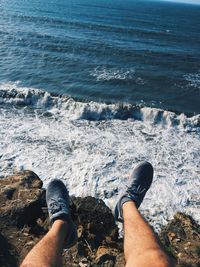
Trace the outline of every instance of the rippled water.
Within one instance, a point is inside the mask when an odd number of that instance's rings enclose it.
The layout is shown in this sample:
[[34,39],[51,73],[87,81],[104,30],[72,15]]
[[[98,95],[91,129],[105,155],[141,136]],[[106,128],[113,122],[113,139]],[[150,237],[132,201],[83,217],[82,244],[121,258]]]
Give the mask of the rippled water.
[[187,5],[155,1],[112,1],[98,0],[50,1],[46,2],[39,0],[30,1],[26,0],[10,1],[2,0],[0,6],[0,36],[1,40],[0,51],[0,81],[7,82],[19,82],[22,86],[39,88],[58,93],[70,95],[84,101],[94,100],[100,102],[125,102],[133,104],[140,103],[150,106],[186,113],[191,115],[199,113],[200,109],[199,101],[200,95],[199,79],[200,73],[200,55],[199,51],[200,43],[199,26],[200,6]]

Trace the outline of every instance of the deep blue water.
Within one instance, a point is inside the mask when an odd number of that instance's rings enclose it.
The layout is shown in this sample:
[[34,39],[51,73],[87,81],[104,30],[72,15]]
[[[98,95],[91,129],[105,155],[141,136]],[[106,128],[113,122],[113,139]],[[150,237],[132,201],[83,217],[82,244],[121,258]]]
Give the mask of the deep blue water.
[[133,104],[141,103],[145,105],[191,114],[200,114],[200,5],[189,5],[155,1],[112,0],[53,0],[49,1],[35,0],[1,0],[0,5],[0,83],[18,82],[20,86],[37,88],[61,94],[66,94],[85,101],[93,100],[103,102],[127,102]]

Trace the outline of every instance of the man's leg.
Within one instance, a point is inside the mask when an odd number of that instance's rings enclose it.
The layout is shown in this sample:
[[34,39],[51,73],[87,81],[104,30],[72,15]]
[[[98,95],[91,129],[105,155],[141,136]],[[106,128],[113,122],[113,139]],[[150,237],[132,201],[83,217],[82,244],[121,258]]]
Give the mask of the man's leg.
[[53,224],[51,229],[50,230],[35,246],[28,254],[21,265],[21,267],[40,267],[38,266],[45,267],[60,267],[62,262],[61,257],[63,249],[64,242],[69,231],[68,226],[66,221],[62,220],[56,220]]
[[166,255],[161,249],[157,240],[151,228],[143,218],[138,211],[134,202],[130,201],[125,203],[124,202],[122,209],[123,209],[124,227],[124,250],[126,262],[126,267],[168,267],[173,266]]
[[76,229],[72,220],[70,211],[69,202],[69,195],[67,190],[64,184],[58,179],[53,179],[49,184],[47,188],[46,195],[46,199],[49,215],[51,225],[52,223],[52,227],[50,230],[36,245],[28,254],[22,263],[21,267],[61,267],[61,257],[63,248],[68,248],[74,245],[77,239]]
[[136,167],[131,176],[132,182],[126,191],[119,200],[115,208],[115,217],[117,221],[123,222],[124,230],[124,248],[126,263],[126,267],[168,267],[173,266],[169,261],[168,257],[162,250],[152,230],[148,224],[139,213],[138,208],[142,202],[146,193],[150,187],[153,179],[153,168],[151,164],[147,162],[143,162]]

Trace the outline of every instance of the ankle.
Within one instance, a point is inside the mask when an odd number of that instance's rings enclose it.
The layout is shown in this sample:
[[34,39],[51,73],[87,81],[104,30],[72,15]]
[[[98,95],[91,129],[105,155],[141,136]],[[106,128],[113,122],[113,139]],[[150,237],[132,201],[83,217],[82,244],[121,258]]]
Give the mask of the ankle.
[[54,221],[52,226],[61,227],[61,228],[64,227],[66,227],[64,228],[68,227],[68,222],[66,220],[60,219],[58,219]]
[[123,218],[133,218],[134,214],[137,214],[138,212],[138,210],[136,206],[135,202],[131,201],[129,201],[125,202],[122,206]]
[[131,201],[128,201],[124,203],[123,202],[122,208],[123,212],[126,212],[131,210],[129,209],[133,210],[131,209],[137,210],[137,209],[136,205],[134,201],[130,200]]

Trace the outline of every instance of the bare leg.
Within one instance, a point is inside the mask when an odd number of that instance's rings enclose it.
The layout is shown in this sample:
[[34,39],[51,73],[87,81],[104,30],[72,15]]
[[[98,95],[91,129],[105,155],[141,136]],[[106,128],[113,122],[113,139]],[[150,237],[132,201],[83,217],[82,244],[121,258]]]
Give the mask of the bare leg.
[[128,202],[124,203],[122,207],[123,211],[124,227],[124,250],[126,262],[126,267],[169,267],[174,266],[170,262],[166,254],[162,251],[154,234],[151,228],[143,218],[138,211],[134,202],[129,200]]
[[66,221],[57,219],[53,224],[52,227],[49,231],[33,248],[28,254],[24,260],[20,267],[60,267],[62,262],[61,258],[63,247],[68,232],[68,225]]

